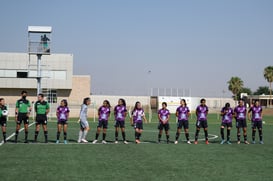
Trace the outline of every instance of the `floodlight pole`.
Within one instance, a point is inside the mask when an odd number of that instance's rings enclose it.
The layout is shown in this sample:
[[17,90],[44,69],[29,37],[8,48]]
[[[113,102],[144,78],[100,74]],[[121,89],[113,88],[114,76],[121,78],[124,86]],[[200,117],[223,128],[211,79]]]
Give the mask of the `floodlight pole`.
[[37,54],[37,95],[41,93],[41,58],[42,54]]

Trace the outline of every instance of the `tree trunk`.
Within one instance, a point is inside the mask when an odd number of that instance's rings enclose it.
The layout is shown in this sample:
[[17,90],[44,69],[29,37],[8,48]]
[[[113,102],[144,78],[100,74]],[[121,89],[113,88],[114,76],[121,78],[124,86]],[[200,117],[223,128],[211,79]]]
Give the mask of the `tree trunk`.
[[272,89],[271,85],[272,87],[271,83],[273,82],[269,82],[269,107],[271,107],[272,103],[271,101],[272,97]]

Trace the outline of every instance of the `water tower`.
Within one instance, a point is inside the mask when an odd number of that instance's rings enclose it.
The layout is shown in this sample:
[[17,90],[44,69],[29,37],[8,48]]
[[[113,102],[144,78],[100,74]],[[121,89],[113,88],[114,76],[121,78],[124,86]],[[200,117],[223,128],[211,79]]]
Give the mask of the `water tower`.
[[51,49],[51,37],[52,27],[48,26],[28,26],[28,54],[31,55],[37,55],[37,77],[36,75],[37,83],[37,96],[40,92],[41,94],[41,81],[42,77],[41,72],[41,59],[42,55],[50,55]]

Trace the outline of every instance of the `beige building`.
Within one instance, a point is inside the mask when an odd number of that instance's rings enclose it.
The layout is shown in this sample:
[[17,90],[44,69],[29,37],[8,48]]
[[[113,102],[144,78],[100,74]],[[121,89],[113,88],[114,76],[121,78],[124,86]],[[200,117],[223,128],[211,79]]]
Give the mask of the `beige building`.
[[[77,117],[79,113],[79,107],[84,97],[89,97],[91,88],[91,77],[88,75],[73,75],[73,54],[52,54],[50,55],[42,55],[41,60],[41,83],[42,93],[44,93],[48,102],[50,102],[52,108],[51,115],[55,115],[55,109],[59,104],[62,99],[67,99],[71,108],[71,116]],[[10,116],[14,116],[14,108],[16,100],[20,99],[20,94],[22,90],[26,90],[28,93],[28,99],[34,102],[36,101],[37,89],[37,55],[30,55],[26,53],[0,53],[0,97],[5,98],[6,102],[10,107]]]

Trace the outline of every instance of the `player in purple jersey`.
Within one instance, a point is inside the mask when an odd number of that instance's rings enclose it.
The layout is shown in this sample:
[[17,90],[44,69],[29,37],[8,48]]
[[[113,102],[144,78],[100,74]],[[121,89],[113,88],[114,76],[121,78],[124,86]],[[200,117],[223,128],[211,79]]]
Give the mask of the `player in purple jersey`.
[[208,139],[208,127],[207,120],[208,108],[206,104],[206,100],[205,99],[201,99],[200,102],[201,103],[196,109],[196,114],[197,118],[196,127],[195,140],[194,144],[198,144],[198,137],[200,129],[201,128],[203,128],[204,129],[206,144],[209,144]]
[[239,144],[241,143],[240,138],[240,130],[242,127],[243,131],[244,141],[245,144],[249,144],[249,142],[247,140],[247,128],[246,117],[247,109],[245,105],[244,106],[244,102],[241,98],[239,101],[239,105],[235,107],[234,112],[234,116],[236,120],[237,136],[237,144]]
[[102,143],[104,144],[108,143],[105,141],[107,129],[108,127],[108,121],[110,114],[111,111],[110,110],[111,106],[109,101],[104,99],[103,104],[98,110],[98,122],[97,131],[95,136],[95,140],[92,142],[93,144],[97,143],[100,132],[102,127],[103,127],[103,134]]
[[68,103],[66,99],[63,99],[58,107],[56,111],[57,121],[58,119],[57,126],[57,138],[56,142],[58,145],[60,136],[60,134],[63,127],[64,143],[65,144],[67,144],[67,122],[69,117],[69,113],[70,111],[68,107]]
[[[232,121],[234,113],[232,108],[230,107],[230,103],[226,103],[224,107],[221,110],[222,121],[220,129],[221,136],[222,140],[220,144],[224,144],[226,142],[227,144],[231,144],[230,139],[230,133],[232,126]],[[224,128],[227,127],[227,139],[225,142],[224,135]]]
[[262,108],[258,100],[256,100],[253,106],[249,109],[248,114],[248,119],[252,121],[252,144],[255,144],[255,138],[256,128],[258,128],[259,134],[260,144],[264,144],[263,140],[262,131]]
[[189,130],[188,132],[189,125],[188,118],[189,120],[190,111],[188,107],[187,106],[186,101],[185,99],[181,99],[180,103],[181,105],[176,110],[176,116],[178,119],[177,126],[176,139],[175,144],[178,144],[178,139],[180,135],[182,127],[184,127],[185,136],[188,144],[192,144],[191,143],[189,139]]
[[140,139],[143,129],[143,119],[146,123],[147,122],[144,111],[142,108],[141,104],[138,100],[135,104],[134,110],[132,111],[131,116],[131,125],[133,125],[135,130],[135,141],[138,145],[140,143]]
[[158,112],[158,117],[159,123],[158,127],[159,131],[158,138],[158,143],[162,142],[161,141],[161,138],[163,130],[164,128],[165,132],[167,141],[167,145],[169,142],[169,134],[168,130],[170,129],[169,125],[170,113],[168,109],[167,108],[167,103],[165,102],[162,103],[162,107]]
[[126,102],[124,99],[119,99],[118,104],[114,109],[115,123],[115,142],[117,145],[118,141],[118,136],[119,128],[121,128],[122,135],[124,144],[128,144],[127,140],[126,142],[125,127],[125,119],[127,115]]

